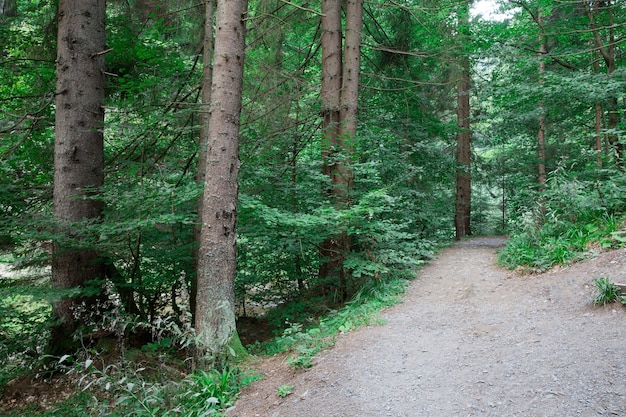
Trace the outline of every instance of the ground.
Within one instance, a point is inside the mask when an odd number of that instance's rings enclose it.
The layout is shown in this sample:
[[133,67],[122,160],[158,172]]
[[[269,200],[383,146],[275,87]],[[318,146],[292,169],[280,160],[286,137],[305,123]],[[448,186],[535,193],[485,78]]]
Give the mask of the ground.
[[504,242],[501,238],[479,238],[460,243],[444,251],[422,271],[412,284],[403,303],[382,313],[383,325],[371,326],[340,336],[334,347],[319,354],[311,369],[295,371],[290,369],[282,355],[260,360],[257,365],[264,378],[245,388],[235,406],[227,413],[229,417],[359,417],[542,416],[588,416],[607,415],[626,416],[626,308],[619,304],[597,307],[592,304],[595,278],[608,277],[614,282],[626,282],[626,249],[597,254],[593,259],[564,268],[558,268],[542,274],[523,275],[494,266],[496,249]]

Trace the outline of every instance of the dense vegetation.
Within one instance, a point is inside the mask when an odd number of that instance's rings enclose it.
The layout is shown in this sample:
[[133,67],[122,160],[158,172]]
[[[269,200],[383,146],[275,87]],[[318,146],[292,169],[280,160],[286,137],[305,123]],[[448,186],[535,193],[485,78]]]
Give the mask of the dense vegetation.
[[[256,317],[258,327],[269,327],[277,338],[263,344],[240,335],[252,353],[273,353],[291,348],[293,366],[308,366],[313,355],[336,335],[373,320],[377,310],[393,303],[419,267],[455,237],[455,183],[460,166],[456,156],[458,80],[466,57],[471,64],[472,200],[471,222],[473,234],[510,234],[510,240],[499,260],[510,268],[539,271],[626,243],[626,175],[623,158],[626,91],[623,44],[626,28],[624,4],[615,1],[569,2],[538,0],[504,2],[505,20],[460,19],[467,2],[449,0],[366,3],[364,7],[358,128],[350,147],[332,157],[348,162],[355,179],[345,206],[335,204],[326,174],[321,125],[320,81],[322,73],[318,3],[251,0],[248,6],[246,50],[239,152],[240,157],[236,293],[237,315]],[[123,415],[206,415],[228,406],[241,384],[252,379],[227,359],[210,369],[195,369],[194,294],[197,243],[194,229],[202,185],[197,182],[201,109],[203,6],[194,1],[107,1],[104,187],[94,196],[104,204],[102,219],[74,223],[89,238],[67,243],[56,229],[52,211],[57,19],[55,0],[0,1],[0,242],[2,246],[0,288],[0,386],[10,392],[10,381],[55,367],[84,391],[51,411],[53,415]],[[52,304],[62,298],[100,294],[86,326],[77,332],[82,348],[72,356],[46,357]],[[60,290],[50,284],[51,241],[99,252],[106,265],[106,279],[75,289]],[[319,249],[342,233],[351,239],[341,261],[350,278],[344,284],[319,273],[326,261]],[[32,406],[13,415],[46,413]]]

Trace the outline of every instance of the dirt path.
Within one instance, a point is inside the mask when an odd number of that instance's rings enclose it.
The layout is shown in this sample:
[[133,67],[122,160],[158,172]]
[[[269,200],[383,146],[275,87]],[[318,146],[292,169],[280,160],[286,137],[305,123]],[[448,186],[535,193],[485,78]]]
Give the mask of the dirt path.
[[[495,252],[502,239],[481,238],[459,244],[441,253],[436,260],[420,272],[420,278],[413,283],[404,302],[384,312],[385,325],[368,327],[340,337],[335,347],[322,353],[309,370],[293,372],[280,358],[270,358],[260,367],[267,377],[245,389],[229,417],[364,417],[549,416],[626,416],[626,309],[619,304],[598,308],[592,306],[593,278],[608,276],[615,282],[626,282],[626,249],[601,254],[591,261],[541,275],[521,276],[494,266]],[[284,385],[294,385],[293,394],[280,399],[275,390]]]

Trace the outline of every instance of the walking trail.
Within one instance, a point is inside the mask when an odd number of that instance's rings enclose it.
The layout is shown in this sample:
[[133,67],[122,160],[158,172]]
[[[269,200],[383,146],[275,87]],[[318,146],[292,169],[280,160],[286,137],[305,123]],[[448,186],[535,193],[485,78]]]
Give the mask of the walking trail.
[[[555,416],[626,416],[626,308],[619,304],[597,307],[592,305],[595,278],[610,277],[613,282],[626,282],[626,250],[620,249],[600,254],[592,260],[542,274],[522,275],[494,266],[496,250],[504,241],[500,238],[479,238],[460,243],[444,251],[419,273],[419,278],[412,283],[404,302],[381,313],[386,324],[367,327],[341,336],[334,347],[321,353],[310,370],[292,371],[281,356],[265,359],[259,368],[265,378],[245,388],[235,406],[227,415],[231,417],[358,417]],[[283,398],[278,396],[277,388],[293,385],[293,393]]]

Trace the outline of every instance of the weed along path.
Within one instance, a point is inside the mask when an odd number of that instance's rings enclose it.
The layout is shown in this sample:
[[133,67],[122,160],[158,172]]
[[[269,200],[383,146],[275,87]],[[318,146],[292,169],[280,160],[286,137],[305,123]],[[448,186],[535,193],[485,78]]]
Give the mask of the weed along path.
[[385,325],[367,327],[341,336],[334,347],[319,354],[310,369],[293,371],[282,357],[267,358],[258,366],[265,378],[245,388],[228,417],[358,417],[551,416],[626,416],[626,308],[618,304],[595,308],[591,302],[595,278],[609,276],[613,282],[626,281],[626,249],[607,252],[583,263],[537,275],[520,275],[494,266],[495,253],[502,240],[497,238],[477,238],[456,245],[444,251],[420,273],[409,289],[404,302],[382,313]]

